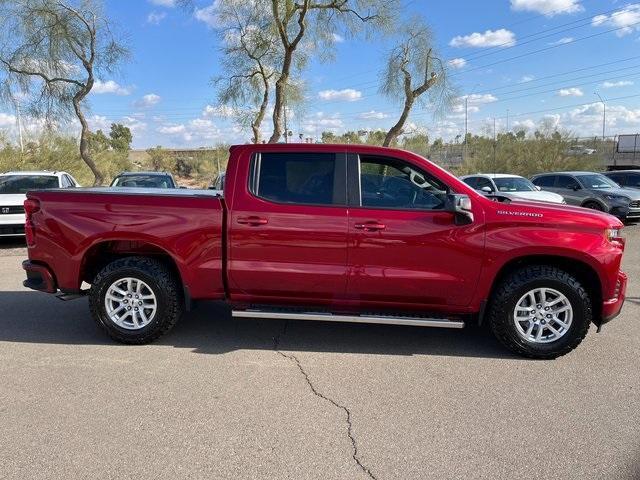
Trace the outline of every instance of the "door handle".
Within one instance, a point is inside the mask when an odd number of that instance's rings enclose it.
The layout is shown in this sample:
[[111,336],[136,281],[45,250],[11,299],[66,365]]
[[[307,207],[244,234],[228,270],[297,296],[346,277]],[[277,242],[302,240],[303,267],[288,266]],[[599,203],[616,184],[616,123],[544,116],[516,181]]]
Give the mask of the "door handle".
[[238,224],[253,226],[258,226],[265,225],[269,222],[266,218],[262,218],[255,216],[252,216],[248,217],[240,217],[236,220]]
[[378,222],[375,222],[371,221],[373,222],[368,222],[360,224],[355,224],[355,228],[360,230],[371,231],[378,231],[385,230],[387,226],[383,224]]

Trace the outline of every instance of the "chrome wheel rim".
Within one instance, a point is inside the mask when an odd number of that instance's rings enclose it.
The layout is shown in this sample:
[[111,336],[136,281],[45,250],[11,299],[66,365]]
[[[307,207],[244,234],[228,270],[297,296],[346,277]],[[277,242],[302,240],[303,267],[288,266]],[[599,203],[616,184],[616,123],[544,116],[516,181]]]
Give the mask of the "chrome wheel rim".
[[528,292],[520,298],[515,307],[513,318],[518,335],[528,342],[540,344],[554,342],[561,338],[569,331],[573,318],[573,308],[568,298],[558,290],[547,288],[537,288]]
[[136,278],[128,277],[116,280],[107,290],[105,297],[105,307],[107,315],[113,323],[122,328],[129,330],[138,330],[146,326],[153,321],[157,310],[157,299],[155,294],[151,288],[144,282]]

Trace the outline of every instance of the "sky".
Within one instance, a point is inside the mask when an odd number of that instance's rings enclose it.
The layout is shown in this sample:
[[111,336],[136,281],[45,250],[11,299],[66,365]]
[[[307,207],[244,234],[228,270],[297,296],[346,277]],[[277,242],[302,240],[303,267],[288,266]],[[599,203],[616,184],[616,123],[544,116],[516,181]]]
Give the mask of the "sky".
[[[493,135],[494,118],[497,132],[560,128],[581,137],[602,135],[603,109],[598,93],[607,105],[606,136],[640,132],[640,4],[611,0],[460,0],[403,0],[402,19],[420,14],[432,28],[436,47],[450,67],[450,77],[460,96],[446,115],[436,117],[428,106],[415,108],[407,126],[407,133],[427,133],[432,140],[441,137],[449,141],[465,132],[464,97],[467,101],[468,131]],[[126,40],[132,54],[117,74],[99,80],[89,98],[91,128],[108,130],[110,124],[117,121],[130,127],[134,136],[133,147],[205,147],[223,143],[247,143],[251,132],[235,125],[228,109],[218,104],[211,79],[220,73],[220,41],[210,14],[216,5],[209,0],[200,0],[194,12],[175,6],[175,0],[105,0],[106,11]],[[342,133],[349,130],[387,130],[397,119],[401,106],[378,93],[380,70],[392,44],[380,34],[369,40],[348,37],[348,31],[337,36],[333,61],[313,60],[304,73],[306,102],[304,111],[293,115],[288,125],[295,138],[318,138],[323,131]],[[15,111],[0,106],[0,129],[15,135]],[[264,129],[266,134],[271,132],[268,118]]]

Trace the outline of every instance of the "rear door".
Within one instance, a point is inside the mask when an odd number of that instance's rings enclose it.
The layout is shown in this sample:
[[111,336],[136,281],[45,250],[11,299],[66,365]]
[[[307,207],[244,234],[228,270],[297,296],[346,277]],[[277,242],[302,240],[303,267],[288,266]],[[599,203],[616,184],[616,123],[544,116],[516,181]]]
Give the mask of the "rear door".
[[349,222],[349,277],[347,291],[348,299],[361,306],[376,309],[409,309],[452,305],[463,306],[470,303],[480,271],[484,246],[484,230],[479,227],[481,214],[476,215],[478,224],[455,226],[453,214],[444,210],[444,199],[450,188],[430,174],[416,162],[390,157],[349,155],[349,202],[351,206]]
[[344,297],[346,278],[347,235],[348,231],[346,197],[346,170],[345,155],[321,152],[295,153],[289,152],[268,151],[253,155],[249,161],[240,162],[234,185],[233,198],[225,198],[230,205],[227,223],[229,244],[228,275],[232,300],[253,303],[323,305],[333,303]]
[[590,196],[589,191],[584,189],[573,175],[563,174],[557,176],[555,191],[563,196],[568,204],[580,206],[586,198]]

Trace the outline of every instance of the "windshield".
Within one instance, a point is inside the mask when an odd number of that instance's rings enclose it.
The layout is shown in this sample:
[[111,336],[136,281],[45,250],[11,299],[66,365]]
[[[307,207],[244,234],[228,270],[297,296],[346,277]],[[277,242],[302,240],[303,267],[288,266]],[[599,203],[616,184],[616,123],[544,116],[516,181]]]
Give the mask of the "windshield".
[[55,176],[36,175],[32,176],[24,175],[7,175],[5,176],[0,176],[0,194],[25,194],[28,190],[58,188],[58,178]]
[[498,191],[503,192],[520,192],[535,191],[537,190],[533,184],[528,180],[524,178],[518,177],[514,177],[512,178],[494,178],[494,181],[497,187]]
[[603,175],[597,174],[591,174],[587,175],[582,175],[578,176],[579,180],[585,188],[590,189],[601,189],[620,188],[620,186],[616,183]]
[[139,175],[125,175],[117,178],[112,182],[111,186],[116,187],[147,188],[175,188],[173,183],[170,177],[166,175],[146,175],[143,174]]

